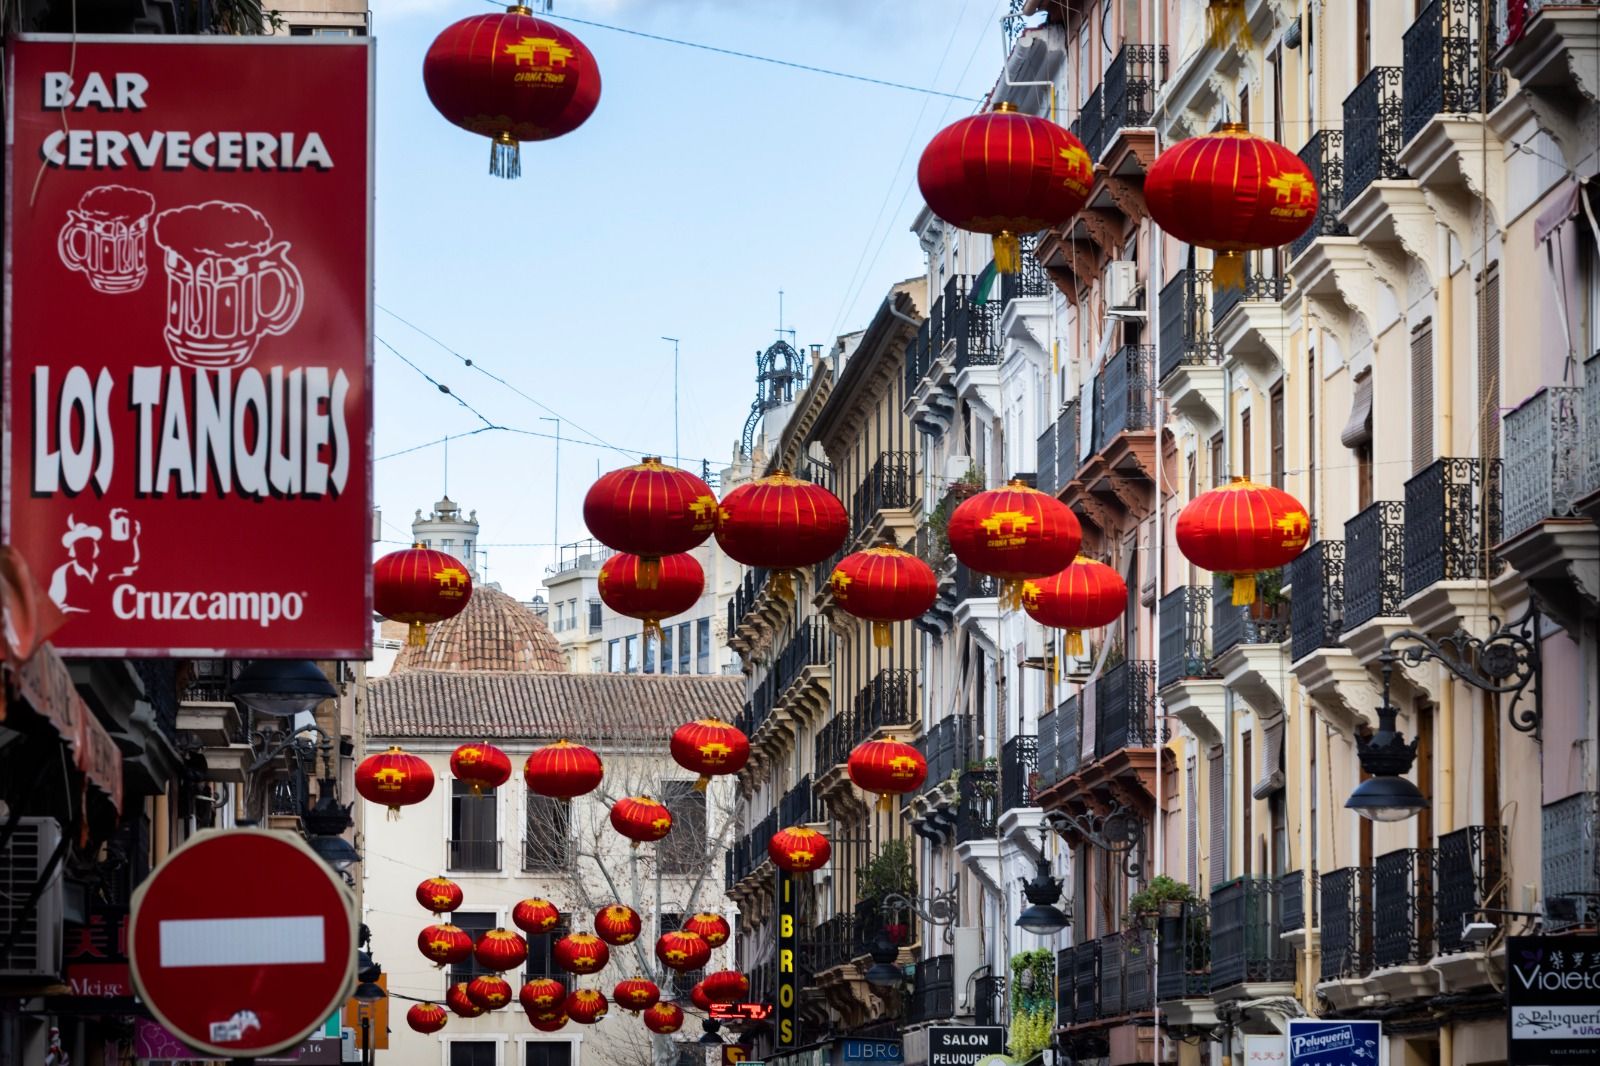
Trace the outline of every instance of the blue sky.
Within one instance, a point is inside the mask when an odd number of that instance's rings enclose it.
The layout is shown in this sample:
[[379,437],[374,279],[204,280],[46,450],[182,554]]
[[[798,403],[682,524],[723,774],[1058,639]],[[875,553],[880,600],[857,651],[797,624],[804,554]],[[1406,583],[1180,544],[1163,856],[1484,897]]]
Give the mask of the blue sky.
[[[776,338],[779,289],[784,290],[784,322],[802,347],[863,326],[890,283],[922,270],[917,242],[907,227],[921,205],[914,179],[917,156],[936,129],[970,112],[974,104],[707,53],[568,22],[596,55],[604,80],[600,106],[584,127],[562,139],[523,147],[521,180],[507,182],[487,175],[488,142],[445,123],[427,101],[419,73],[427,45],[448,22],[493,8],[479,0],[374,0],[378,69],[376,473],[386,541],[404,538],[414,509],[428,507],[444,488],[444,453],[437,446],[386,459],[387,454],[484,425],[384,346],[386,342],[497,424],[552,434],[551,411],[562,416],[559,539],[582,539],[581,499],[597,472],[626,462],[622,454],[572,440],[596,436],[633,454],[673,452],[672,347],[661,335],[681,338],[681,455],[727,462],[754,397],[754,354]],[[964,95],[976,102],[1001,65],[1000,0],[598,0],[558,0],[554,13]],[[449,495],[478,514],[491,578],[522,599],[536,594],[553,549],[554,442],[488,431],[449,446]],[[383,311],[393,311],[505,381],[497,383]]]

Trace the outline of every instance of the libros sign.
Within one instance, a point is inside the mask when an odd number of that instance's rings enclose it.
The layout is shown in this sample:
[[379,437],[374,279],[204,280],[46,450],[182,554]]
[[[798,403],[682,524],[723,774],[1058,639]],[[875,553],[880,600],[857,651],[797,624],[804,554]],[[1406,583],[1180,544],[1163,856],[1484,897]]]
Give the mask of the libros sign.
[[7,103],[15,120],[7,155],[9,316],[4,344],[5,424],[0,535],[20,552],[67,620],[52,640],[65,655],[366,657],[370,639],[372,51],[369,40],[80,37],[24,36],[7,41]]

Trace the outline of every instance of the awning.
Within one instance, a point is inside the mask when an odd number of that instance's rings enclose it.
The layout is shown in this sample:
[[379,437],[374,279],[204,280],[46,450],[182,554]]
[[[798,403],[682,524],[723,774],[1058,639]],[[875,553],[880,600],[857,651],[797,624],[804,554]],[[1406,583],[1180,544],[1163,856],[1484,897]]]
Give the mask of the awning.
[[1261,773],[1252,790],[1252,796],[1258,800],[1262,800],[1285,787],[1285,775],[1280,768],[1283,747],[1285,718],[1281,715],[1258,723],[1262,741],[1260,760]]
[[1350,416],[1340,435],[1341,442],[1348,448],[1354,449],[1369,444],[1372,439],[1372,376],[1370,372],[1356,380]]
[[1573,217],[1579,211],[1579,195],[1581,186],[1568,178],[1552,196],[1549,204],[1535,219],[1535,239],[1537,243],[1543,243],[1564,223]]

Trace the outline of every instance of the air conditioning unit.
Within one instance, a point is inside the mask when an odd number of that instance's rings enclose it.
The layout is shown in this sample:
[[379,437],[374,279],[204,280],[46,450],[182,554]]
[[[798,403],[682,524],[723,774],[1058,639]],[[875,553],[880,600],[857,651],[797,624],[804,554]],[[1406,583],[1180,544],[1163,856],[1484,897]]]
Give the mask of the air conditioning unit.
[[20,819],[0,856],[0,929],[5,929],[12,945],[7,953],[0,956],[0,977],[62,978],[64,895],[63,864],[57,863],[34,906],[27,906],[44,871],[61,841],[62,829],[55,819],[27,817]]
[[1119,260],[1109,263],[1107,275],[1107,301],[1108,311],[1115,313],[1142,313],[1141,302],[1141,287],[1138,280],[1137,263],[1127,260]]
[[967,1015],[973,1013],[969,986],[974,974],[988,965],[983,949],[983,931],[977,927],[958,927],[952,928],[952,971],[957,1002],[957,1013]]

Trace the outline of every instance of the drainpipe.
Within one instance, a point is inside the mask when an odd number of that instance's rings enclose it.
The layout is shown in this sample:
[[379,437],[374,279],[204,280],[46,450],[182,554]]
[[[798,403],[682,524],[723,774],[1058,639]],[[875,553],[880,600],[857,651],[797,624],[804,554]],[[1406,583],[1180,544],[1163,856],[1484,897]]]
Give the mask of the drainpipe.
[[[1436,315],[1438,321],[1436,351],[1443,356],[1438,361],[1438,394],[1435,408],[1439,425],[1441,454],[1450,455],[1453,451],[1453,383],[1454,373],[1453,316],[1453,279],[1450,254],[1451,238],[1449,229],[1442,223],[1436,223],[1436,267],[1439,276]],[[1455,776],[1454,679],[1442,671],[1436,672],[1443,676],[1437,714],[1437,783],[1435,834],[1441,836],[1455,829]],[[1448,1019],[1439,1027],[1440,1066],[1454,1066],[1453,1025]],[[1431,846],[1432,841],[1419,841],[1419,846]]]

